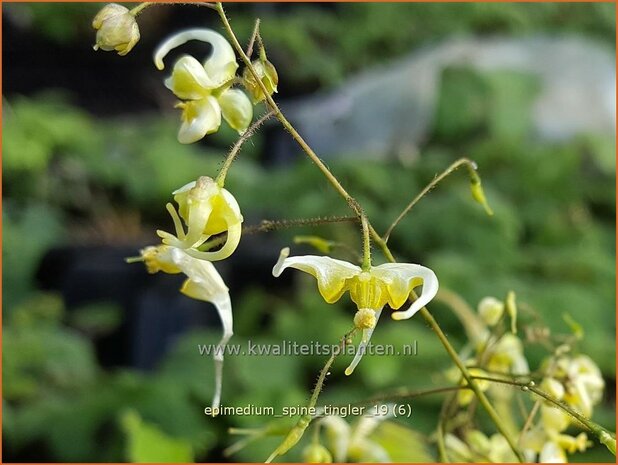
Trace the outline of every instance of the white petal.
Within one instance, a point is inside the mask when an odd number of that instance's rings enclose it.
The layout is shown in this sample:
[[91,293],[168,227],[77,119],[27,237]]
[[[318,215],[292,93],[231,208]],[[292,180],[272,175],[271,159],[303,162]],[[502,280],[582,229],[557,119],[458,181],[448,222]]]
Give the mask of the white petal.
[[218,311],[223,327],[223,334],[213,355],[215,363],[215,392],[212,405],[213,409],[219,407],[222,389],[222,373],[225,347],[228,341],[233,334],[233,319],[231,303],[227,286],[211,262],[195,259],[180,249],[175,248],[170,251],[172,259],[188,278],[180,291],[192,298],[213,303]]
[[439,286],[438,280],[434,272],[428,268],[414,264],[396,264],[385,264],[371,269],[371,273],[382,278],[386,283],[390,278],[391,282],[389,289],[392,296],[396,296],[395,300],[400,301],[400,298],[407,293],[408,295],[414,286],[422,279],[422,291],[419,297],[407,310],[395,312],[391,315],[395,320],[407,319],[411,317],[434,298],[438,290]]
[[272,272],[275,277],[279,277],[284,270],[289,267],[303,271],[312,275],[317,279],[319,291],[323,297],[328,303],[332,303],[339,299],[346,288],[346,280],[355,276],[361,273],[360,267],[341,260],[334,259],[324,256],[297,256],[288,258],[289,252],[289,248],[285,248],[281,251],[279,259],[273,268]]
[[196,181],[192,181],[188,183],[172,192],[172,196],[180,193],[184,193],[189,191],[195,187],[197,183]]
[[360,361],[364,355],[368,344],[369,343],[374,330],[377,325],[382,309],[378,309],[380,310],[375,311],[376,323],[373,328],[363,329],[361,342],[358,347],[357,351],[353,360],[350,365],[346,368],[345,373],[347,376],[351,375]]
[[206,29],[190,29],[174,35],[161,44],[155,53],[154,60],[156,67],[160,70],[164,69],[163,59],[171,50],[191,40],[198,40],[212,44],[212,52],[208,59],[202,64],[204,68],[211,80],[219,85],[233,77],[238,67],[233,49],[227,40],[220,34],[212,30]]
[[215,132],[219,129],[221,122],[221,110],[216,98],[210,96],[198,101],[192,101],[184,103],[185,107],[183,111],[183,122],[179,130],[178,137],[179,142],[185,144],[193,143],[201,139],[207,134]]
[[228,89],[219,96],[218,100],[222,110],[222,114],[224,118],[230,126],[241,134],[247,129],[253,117],[253,105],[245,93],[238,89]]

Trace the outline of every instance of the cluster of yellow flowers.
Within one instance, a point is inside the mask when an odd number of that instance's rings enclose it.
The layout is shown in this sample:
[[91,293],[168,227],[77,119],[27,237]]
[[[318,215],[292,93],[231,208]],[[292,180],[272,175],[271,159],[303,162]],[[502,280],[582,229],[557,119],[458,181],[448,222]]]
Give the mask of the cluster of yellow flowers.
[[[563,402],[588,418],[592,416],[594,406],[601,401],[604,388],[604,381],[597,365],[587,355],[562,355],[551,359],[546,364],[547,375],[542,381],[541,388],[557,400]],[[524,437],[522,443],[528,459],[533,460],[538,453],[539,462],[567,463],[567,453],[581,452],[591,445],[586,433],[582,432],[575,437],[563,432],[572,424],[572,418],[563,410],[558,408],[551,404],[544,402],[541,406],[541,419]]]
[[[478,316],[485,326],[476,335],[476,355],[466,361],[472,376],[500,378],[507,380],[531,374],[522,341],[515,333],[516,310],[514,294],[510,293],[505,302],[492,297],[483,298],[478,306]],[[542,365],[542,372],[546,374],[540,385],[541,389],[558,401],[562,401],[588,418],[592,416],[593,406],[601,400],[604,387],[604,382],[599,369],[593,361],[585,355],[570,356],[558,351],[562,355],[552,356]],[[567,454],[585,450],[590,445],[586,433],[582,432],[575,437],[564,433],[572,422],[570,415],[549,402],[543,401],[540,405],[540,420],[524,433],[520,442],[526,460],[547,463],[567,463]],[[474,429],[464,432],[461,438],[450,433],[445,436],[445,444],[450,458],[456,461],[489,461],[497,463],[514,462],[518,460],[503,435],[497,433],[489,437]],[[512,396],[513,390],[484,380],[478,380],[477,385],[481,390],[489,392],[496,403],[509,400]],[[497,326],[507,313],[511,319],[511,331],[499,336],[491,334],[490,328]],[[458,400],[461,407],[469,404],[475,396],[470,390],[458,391]],[[458,377],[458,372],[454,370],[446,374],[454,380]],[[559,349],[568,350],[566,346]]]

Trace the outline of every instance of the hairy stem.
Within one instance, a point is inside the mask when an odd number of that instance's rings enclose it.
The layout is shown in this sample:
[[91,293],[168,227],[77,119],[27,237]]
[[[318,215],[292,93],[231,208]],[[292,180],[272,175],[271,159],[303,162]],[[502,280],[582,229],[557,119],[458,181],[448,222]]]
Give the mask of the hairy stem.
[[556,407],[561,409],[572,417],[601,440],[607,434],[612,435],[612,433],[603,427],[578,412],[563,402],[559,401],[549,394],[535,386],[533,382],[527,382],[527,383],[504,379],[480,376],[472,376],[473,379],[483,380],[498,383],[510,385],[533,393],[551,403]]
[[257,130],[260,126],[273,116],[274,112],[271,110],[254,122],[242,135],[234,145],[226,158],[224,163],[216,179],[217,184],[221,187],[224,187],[225,180],[229,168],[235,159],[243,145]]
[[[309,414],[301,416],[297,423],[287,434],[283,440],[275,450],[271,454],[265,462],[269,463],[275,458],[284,454],[297,444],[302,437],[304,432],[313,420],[314,416]],[[354,328],[342,337],[338,351],[333,351],[320,373],[311,395],[307,408],[311,409],[315,408],[319,396],[324,386],[325,378],[329,375],[329,371],[337,356],[344,351],[346,345],[358,328]]]
[[[499,432],[504,436],[513,452],[514,452],[520,462],[525,462],[523,455],[517,447],[516,443],[509,433],[507,428],[495,410],[482,390],[478,386],[473,377],[468,370],[457,354],[438,324],[434,318],[424,306],[419,312],[437,335],[453,361],[456,365],[468,384],[475,394],[479,402],[495,425]],[[412,292],[415,299],[416,297],[415,293]]]
[[231,26],[221,3],[216,3],[216,8],[233,46],[236,51],[262,91],[270,108],[275,112],[275,116],[298,144],[302,149],[316,165],[324,175],[328,181],[349,204],[356,214],[360,217],[362,213],[357,204],[350,195],[312,149],[305,141],[283,114],[255,70],[250,59],[244,51],[235,34]]
[[249,58],[251,57],[253,53],[253,49],[255,41],[259,34],[260,21],[259,17],[258,19],[256,19],[253,32],[247,46],[246,54]]
[[365,271],[369,271],[371,267],[371,246],[367,216],[363,213],[361,217],[362,230],[363,234],[363,254],[362,269]]

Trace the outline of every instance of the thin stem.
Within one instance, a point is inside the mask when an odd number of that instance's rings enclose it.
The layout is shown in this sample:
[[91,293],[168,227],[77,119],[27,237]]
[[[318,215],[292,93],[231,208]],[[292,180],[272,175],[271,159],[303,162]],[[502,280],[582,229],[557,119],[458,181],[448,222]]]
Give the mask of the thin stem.
[[[517,447],[515,442],[511,437],[507,429],[484,393],[478,386],[474,379],[466,367],[457,354],[438,324],[434,318],[424,306],[419,312],[437,335],[450,356],[475,394],[480,403],[496,426],[498,430],[505,438],[520,462],[525,462],[524,457]],[[413,290],[412,294],[414,298],[417,298]]]
[[566,404],[556,399],[552,396],[535,386],[533,382],[525,383],[511,380],[488,377],[480,376],[472,376],[473,379],[483,380],[498,383],[514,386],[523,389],[521,390],[532,392],[542,398],[564,411],[580,423],[587,429],[600,438],[603,433],[607,434],[611,433],[600,425],[584,416]]
[[457,397],[457,392],[449,396],[444,402],[441,409],[438,421],[437,434],[437,444],[438,448],[439,458],[442,463],[451,463],[446,449],[445,438],[445,426],[447,418],[447,412],[450,408],[452,404]]
[[339,354],[343,352],[346,346],[357,330],[357,328],[353,328],[342,337],[339,346],[339,350],[333,352],[320,372],[318,379],[314,388],[309,402],[308,407],[312,408],[316,406],[319,395],[323,388],[324,382],[332,365]]
[[269,111],[253,123],[242,135],[234,145],[226,158],[224,163],[216,179],[217,184],[221,187],[224,187],[225,179],[229,168],[235,159],[243,145],[257,130],[260,126],[268,120],[274,113],[273,111]]
[[[327,224],[347,222],[355,222],[359,219],[354,216],[333,216],[331,217],[321,217],[300,219],[284,220],[263,220],[260,224],[256,225],[244,226],[242,229],[242,235],[248,235],[258,233],[268,232],[295,227],[306,226],[313,226]],[[224,244],[227,240],[226,235],[221,235],[209,240],[200,246],[200,251],[206,251],[211,250],[220,245]]]
[[[297,444],[302,437],[304,432],[314,419],[314,415],[302,415],[295,426],[290,430],[281,443],[271,454],[265,462],[269,463],[275,458],[284,454]],[[326,377],[330,374],[330,368],[339,354],[343,352],[348,342],[357,330],[357,328],[353,328],[341,338],[339,349],[341,350],[333,351],[320,373],[311,395],[307,408],[311,409],[315,408],[319,396],[323,388]]]
[[246,55],[250,58],[251,57],[253,53],[253,49],[256,38],[259,34],[260,20],[258,17],[255,22],[255,24],[253,32],[248,44],[247,47]]
[[324,175],[328,181],[349,204],[359,217],[362,213],[358,205],[343,187],[334,175],[328,169],[313,150],[305,141],[283,114],[255,70],[250,59],[244,51],[231,27],[228,19],[221,3],[217,2],[216,8],[233,45],[240,57],[262,91],[266,99],[266,102],[275,113],[276,118],[280,121],[284,128],[290,133],[292,137],[316,165]]
[[539,409],[541,405],[541,401],[539,398],[534,404],[529,414],[526,419],[518,439],[518,445],[521,446],[524,437],[526,433],[530,428]]
[[129,14],[130,14],[135,17],[140,14],[143,10],[151,6],[156,4],[157,3],[149,2],[143,2],[138,5],[130,10],[129,9]]
[[365,271],[369,271],[371,267],[371,245],[367,216],[363,213],[361,216],[361,221],[363,236],[363,254],[362,269]]
[[419,201],[442,181],[442,180],[462,166],[467,164],[469,170],[476,171],[476,164],[472,161],[465,157],[459,159],[452,164],[441,173],[434,178],[402,211],[389,227],[383,237],[384,241],[387,242],[393,230],[399,223],[412,209]]

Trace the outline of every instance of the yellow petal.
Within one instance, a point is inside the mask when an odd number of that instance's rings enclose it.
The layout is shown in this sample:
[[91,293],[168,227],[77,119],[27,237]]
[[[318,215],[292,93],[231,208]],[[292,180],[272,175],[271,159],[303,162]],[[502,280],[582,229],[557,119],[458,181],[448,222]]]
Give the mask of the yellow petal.
[[214,85],[201,64],[194,58],[187,54],[176,61],[171,76],[165,82],[166,87],[170,89],[178,98],[185,100],[196,100],[207,96]]
[[289,248],[284,248],[281,252],[279,259],[273,269],[273,275],[276,277],[280,276],[284,269],[291,267],[305,272],[315,277],[317,281],[319,291],[326,302],[333,303],[337,301],[347,289],[348,280],[361,273],[361,268],[344,261],[322,256],[306,256],[288,257],[289,253]]

